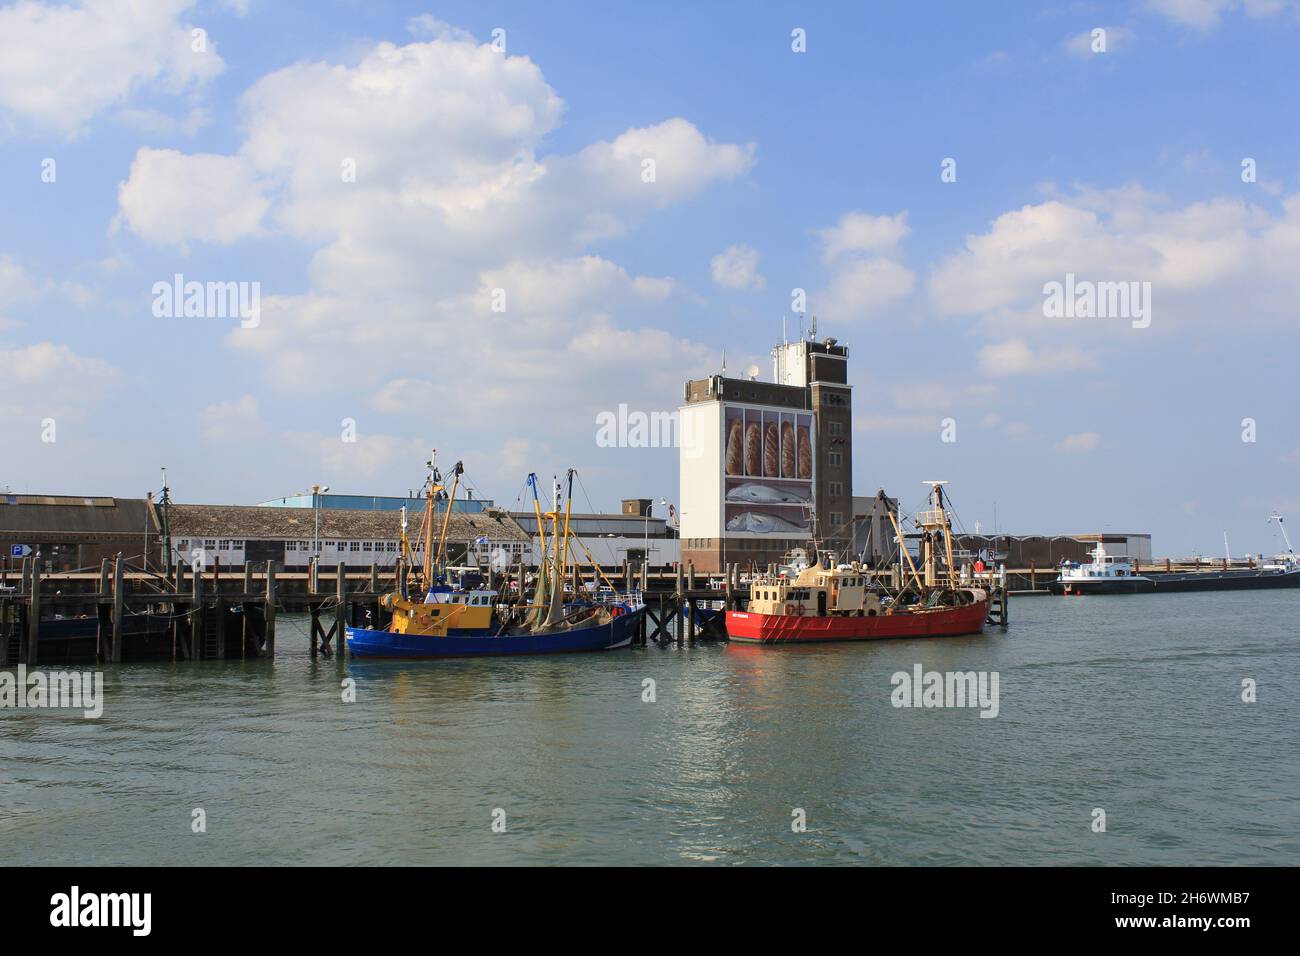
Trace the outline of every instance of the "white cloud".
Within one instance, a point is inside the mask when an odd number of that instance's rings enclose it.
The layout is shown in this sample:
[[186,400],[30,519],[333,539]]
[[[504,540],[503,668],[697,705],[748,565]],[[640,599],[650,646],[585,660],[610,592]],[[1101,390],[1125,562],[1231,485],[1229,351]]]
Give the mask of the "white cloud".
[[192,50],[192,27],[181,19],[194,0],[86,0],[78,6],[55,5],[22,0],[0,10],[0,108],[38,126],[73,137],[94,115],[126,101],[135,91],[149,85],[174,94],[203,83],[220,72],[224,66],[213,39],[207,36],[205,52]]
[[[713,142],[680,117],[633,129],[562,155],[541,155],[542,145],[563,116],[564,104],[529,58],[502,55],[453,28],[422,20],[412,26],[430,39],[399,45],[379,42],[348,64],[303,61],[258,79],[241,100],[246,138],[232,155],[215,157],[141,151],[120,194],[120,221],[131,233],[152,243],[227,242],[250,236],[285,234],[314,247],[306,291],[286,296],[263,286],[259,328],[233,330],[226,342],[264,365],[273,388],[316,388],[334,379],[346,380],[362,411],[425,423],[430,409],[473,403],[480,413],[497,416],[518,436],[545,427],[573,447],[595,448],[591,424],[596,398],[648,408],[679,392],[682,375],[701,375],[716,364],[716,352],[652,327],[676,289],[672,277],[635,275],[589,249],[593,240],[625,234],[657,210],[743,175],[753,164],[753,146]],[[387,443],[363,445],[384,456],[409,452],[399,435]],[[339,465],[354,452],[330,447],[330,461]],[[645,181],[643,159],[654,159],[654,181]]]
[[235,399],[206,405],[200,412],[200,420],[203,437],[207,440],[217,442],[230,442],[263,437],[270,431],[261,417],[259,401],[253,396],[247,394]]
[[717,285],[725,288],[742,290],[749,289],[760,290],[765,287],[766,280],[758,271],[759,252],[748,244],[734,244],[711,259],[711,274],[713,282]]
[[877,216],[856,211],[844,214],[835,226],[817,231],[822,244],[822,256],[830,275],[829,285],[815,294],[810,301],[814,312],[821,318],[847,323],[857,322],[879,313],[912,293],[916,275],[898,261],[901,240],[911,232],[906,223],[907,212]]
[[999,215],[984,233],[968,236],[963,249],[938,263],[928,282],[928,292],[938,311],[954,315],[981,315],[994,324],[1030,327],[1062,322],[1043,317],[1043,286],[1049,281],[1061,282],[1069,272],[1081,280],[1151,282],[1153,328],[1198,322],[1221,323],[1231,314],[1232,321],[1265,324],[1290,321],[1290,306],[1300,295],[1300,273],[1292,267],[1300,253],[1300,194],[1285,198],[1278,213],[1237,199],[1219,198],[1177,208],[1163,197],[1133,186],[1112,190],[1079,190],[1074,196],[1055,198]]
[[979,370],[987,375],[1002,376],[1025,374],[1044,374],[1079,370],[1096,367],[1094,360],[1075,346],[1042,349],[1036,352],[1020,338],[982,347],[978,354]]
[[1093,451],[1100,445],[1100,435],[1095,432],[1082,432],[1068,435],[1054,446],[1058,452],[1067,453],[1081,453]]
[[906,222],[907,212],[902,212],[892,216],[886,215],[875,216],[860,212],[850,212],[843,215],[836,226],[817,231],[822,240],[824,259],[831,260],[848,253],[891,254],[896,252],[901,242],[911,231]]
[[814,297],[815,311],[819,317],[846,323],[853,323],[872,316],[901,300],[912,292],[916,278],[910,270],[893,260],[882,258],[872,258],[849,263],[836,272],[829,287]]
[[1209,32],[1219,25],[1224,15],[1240,10],[1250,17],[1260,19],[1273,17],[1286,12],[1295,17],[1298,5],[1292,0],[1147,0],[1147,7],[1178,25],[1203,32]]
[[160,243],[182,244],[191,239],[226,244],[258,234],[270,203],[257,182],[252,168],[243,158],[209,154],[185,154],[175,150],[143,148],[136,155],[127,180],[118,186],[119,219],[136,232]]

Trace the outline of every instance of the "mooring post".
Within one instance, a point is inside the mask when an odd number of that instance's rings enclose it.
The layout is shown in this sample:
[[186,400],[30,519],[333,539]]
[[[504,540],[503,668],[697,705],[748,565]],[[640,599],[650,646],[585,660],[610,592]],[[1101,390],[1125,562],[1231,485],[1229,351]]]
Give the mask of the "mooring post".
[[648,590],[648,572],[649,565],[648,560],[643,560],[641,564],[641,581],[642,599],[645,600],[645,594]]
[[28,619],[27,638],[25,661],[28,667],[35,667],[38,662],[38,643],[40,619],[40,597],[41,557],[38,551],[31,563],[30,598],[30,610]]
[[692,560],[688,564],[689,575],[688,573],[688,589],[693,592],[696,588],[696,576],[695,567]]
[[264,614],[265,626],[265,637],[266,657],[273,659],[275,654],[276,586],[276,570],[274,561],[268,560],[266,564],[266,594]]
[[241,659],[246,658],[246,648],[248,632],[248,613],[249,608],[248,597],[252,592],[252,575],[250,563],[246,560],[243,566],[241,590]]
[[189,659],[193,661],[199,660],[203,651],[203,618],[204,612],[202,582],[203,578],[202,567],[196,566],[192,575],[192,602],[190,614],[190,624]]
[[731,610],[733,607],[734,594],[733,589],[733,576],[734,564],[727,564],[725,568],[725,591],[724,610]]
[[111,659],[113,663],[120,663],[122,659],[124,605],[125,601],[124,558],[120,551],[114,558],[113,583],[112,642],[111,653]]
[[345,652],[346,640],[345,636],[347,608],[347,593],[346,564],[340,560],[337,568],[336,589],[337,603],[336,608],[335,641],[338,658],[342,662]]
[[111,595],[110,560],[106,557],[102,559],[97,593],[96,610],[96,663],[104,662],[106,656],[105,652],[109,631],[109,615],[106,603]]

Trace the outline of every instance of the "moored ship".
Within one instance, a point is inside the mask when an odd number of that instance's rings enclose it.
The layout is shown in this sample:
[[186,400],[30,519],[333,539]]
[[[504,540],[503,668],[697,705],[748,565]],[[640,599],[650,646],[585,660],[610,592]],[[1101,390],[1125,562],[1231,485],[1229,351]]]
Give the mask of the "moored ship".
[[727,638],[740,642],[770,644],[806,643],[894,638],[955,636],[982,632],[992,604],[991,588],[963,580],[954,562],[951,527],[944,500],[943,482],[931,482],[930,505],[915,517],[921,532],[921,570],[902,543],[904,538],[896,521],[894,527],[907,573],[905,580],[894,594],[875,581],[858,562],[831,567],[819,550],[816,565],[792,568],[753,581],[747,610],[726,612]]
[[[430,460],[424,521],[424,561],[420,578],[422,599],[414,599],[403,580],[397,591],[384,596],[383,605],[393,616],[387,629],[346,628],[347,650],[357,658],[421,658],[562,653],[613,649],[630,645],[640,626],[645,607],[636,594],[619,594],[612,588],[593,595],[565,591],[570,559],[569,541],[580,541],[569,533],[573,470],[569,471],[569,492],[561,513],[557,486],[554,510],[541,514],[536,475],[529,474],[540,531],[542,556],[532,600],[504,604],[498,591],[477,586],[478,582],[454,587],[449,583],[446,565],[446,516],[435,548],[433,530],[436,519],[435,503],[446,495],[438,470]],[[463,466],[457,462],[450,496],[446,496],[446,514],[450,514]],[[403,514],[402,559],[413,560]],[[551,530],[548,535],[543,518],[549,520]]]
[[1300,587],[1300,563],[1291,547],[1281,516],[1275,514],[1269,519],[1277,521],[1286,544],[1286,553],[1259,567],[1200,571],[1168,572],[1139,574],[1127,559],[1107,555],[1100,542],[1093,551],[1093,561],[1086,563],[1062,562],[1059,577],[1047,585],[1052,594],[1070,596],[1102,594],[1184,593],[1229,590],[1250,590]]

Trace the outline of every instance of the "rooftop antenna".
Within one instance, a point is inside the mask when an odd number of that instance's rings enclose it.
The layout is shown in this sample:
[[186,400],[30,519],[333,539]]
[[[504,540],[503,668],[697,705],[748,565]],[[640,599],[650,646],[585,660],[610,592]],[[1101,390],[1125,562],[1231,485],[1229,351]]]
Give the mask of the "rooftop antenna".
[[746,376],[751,381],[756,381],[759,373],[759,366],[755,364],[752,364],[746,368]]
[[726,374],[726,369],[725,350],[723,350],[722,355],[722,367],[721,371],[724,378]]
[[809,339],[815,341],[817,332],[817,320],[815,314],[811,318],[811,325],[809,335]]
[[782,315],[782,344],[784,345],[788,344],[787,329],[787,318],[785,314]]

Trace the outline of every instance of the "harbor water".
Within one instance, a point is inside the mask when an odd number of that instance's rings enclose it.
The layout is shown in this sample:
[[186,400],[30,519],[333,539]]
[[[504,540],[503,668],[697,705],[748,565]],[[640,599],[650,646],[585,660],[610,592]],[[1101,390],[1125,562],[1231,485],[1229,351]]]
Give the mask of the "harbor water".
[[[1300,591],[1070,599],[1039,597],[1012,600],[1010,628],[962,638],[776,648],[718,644],[636,649],[578,656],[373,663],[308,659],[305,617],[280,617],[277,660],[127,665],[104,669],[104,715],[90,720],[68,711],[0,710],[0,857],[4,864],[976,864],[1300,864],[1300,640],[1296,625]],[[982,718],[980,708],[895,707],[892,675],[915,669],[997,674],[997,715]],[[1242,701],[1245,679],[1256,682],[1256,701]]]

